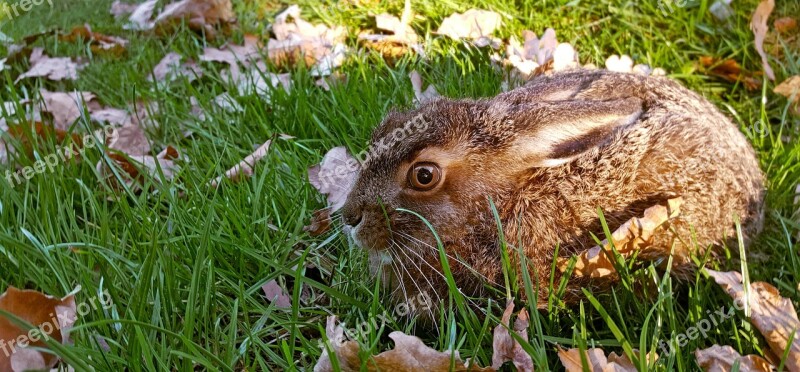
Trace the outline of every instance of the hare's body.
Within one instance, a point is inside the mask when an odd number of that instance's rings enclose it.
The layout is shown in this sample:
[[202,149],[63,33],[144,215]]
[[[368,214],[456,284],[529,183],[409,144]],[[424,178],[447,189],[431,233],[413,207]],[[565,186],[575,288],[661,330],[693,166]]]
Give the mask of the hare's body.
[[[375,268],[384,274],[384,279],[398,288],[397,295],[404,298],[423,290],[435,296],[446,293],[434,236],[416,216],[396,209],[414,210],[430,222],[441,239],[458,285],[468,294],[479,295],[485,283],[502,283],[498,230],[489,205],[490,198],[497,207],[507,242],[523,251],[542,283],[548,283],[556,245],[564,258],[596,244],[590,234],[603,235],[596,208],[601,208],[611,230],[633,217],[641,216],[645,209],[675,197],[683,197],[681,213],[670,225],[670,232],[657,235],[656,248],[674,247],[678,254],[719,244],[735,235],[735,216],[740,217],[746,239],[760,230],[763,216],[763,177],[753,150],[735,125],[706,100],[669,79],[596,71],[581,71],[539,78],[517,89],[488,100],[438,100],[406,113],[392,113],[376,131],[373,139],[382,141],[411,120],[424,120],[424,130],[412,131],[366,164],[342,212],[356,242],[369,251]],[[540,295],[547,295],[549,288],[541,284]]]

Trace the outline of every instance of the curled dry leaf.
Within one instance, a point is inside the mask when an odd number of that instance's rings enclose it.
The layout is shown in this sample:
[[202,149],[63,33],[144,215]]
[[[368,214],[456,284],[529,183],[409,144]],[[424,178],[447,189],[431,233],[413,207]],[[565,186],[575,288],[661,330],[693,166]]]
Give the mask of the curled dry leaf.
[[[514,305],[513,301],[509,300],[501,319],[501,323],[495,327],[493,335],[493,347],[492,368],[499,369],[506,362],[511,361],[519,372],[533,372],[534,368],[532,358],[513,337],[509,334],[510,324],[510,319],[514,309]],[[514,332],[522,339],[528,341],[527,329],[529,325],[529,319],[527,310],[523,308],[518,314],[513,326]]]
[[[592,348],[584,351],[589,371],[598,372],[635,372],[638,370],[626,355],[618,355],[613,352],[606,356],[603,350],[599,348]],[[558,355],[567,372],[582,372],[584,370],[581,358],[580,349],[575,348],[567,350],[558,347]],[[650,362],[656,362],[658,355],[648,353],[646,356]]]
[[59,35],[59,40],[69,42],[75,42],[81,39],[88,43],[92,51],[96,54],[105,54],[118,56],[124,53],[128,44],[128,40],[119,37],[106,35],[93,32],[89,24],[84,24],[86,25],[74,27],[70,33]]
[[513,36],[509,39],[504,58],[496,53],[492,55],[492,61],[503,66],[512,66],[517,78],[526,80],[551,70],[558,71],[579,67],[578,56],[571,44],[565,43],[558,43],[555,31],[549,27],[542,35],[540,40],[533,31],[525,30],[522,34],[523,40],[522,44]]
[[179,160],[183,159],[180,153],[172,146],[167,146],[162,152],[155,156],[146,155],[126,156],[122,154],[114,153],[107,154],[108,158],[115,164],[119,178],[115,177],[115,172],[111,170],[105,159],[101,159],[96,165],[96,169],[101,180],[106,180],[112,188],[121,189],[120,181],[126,185],[131,191],[136,192],[141,191],[146,174],[153,178],[156,182],[169,182],[173,180],[180,169]]
[[52,58],[44,54],[43,48],[34,48],[30,56],[29,61],[32,67],[27,71],[16,78],[15,84],[22,79],[32,77],[43,77],[53,81],[68,80],[77,80],[79,71],[86,65],[82,63],[78,63],[67,57]]
[[233,11],[231,0],[182,0],[171,4],[165,7],[162,13],[157,16],[154,23],[157,33],[161,34],[165,34],[173,32],[175,27],[185,22],[193,31],[204,33],[208,37],[213,39],[216,35],[216,26],[226,26],[236,22],[235,14]]
[[711,372],[725,372],[733,370],[733,366],[737,361],[739,364],[739,371],[744,372],[769,372],[773,371],[773,366],[767,361],[759,356],[753,355],[742,356],[730,346],[721,346],[716,344],[706,349],[699,349],[695,351],[695,356],[698,364],[704,371]]
[[40,331],[35,335],[18,327],[14,323],[4,316],[0,314],[0,339],[3,343],[5,352],[0,353],[0,371],[10,371],[19,372],[32,369],[51,369],[58,363],[58,357],[51,353],[44,353],[28,348],[33,347],[46,348],[46,344],[40,339],[45,334],[64,344],[69,343],[68,333],[77,319],[76,304],[73,296],[78,292],[79,288],[61,299],[30,290],[20,290],[9,286],[4,294],[0,295],[0,310],[10,313],[37,327]]
[[195,62],[190,60],[184,63],[181,63],[183,57],[175,52],[171,52],[164,56],[161,60],[154,68],[151,75],[147,77],[149,81],[161,82],[165,81],[167,82],[175,80],[179,78],[185,78],[190,82],[202,76],[203,72]]
[[794,30],[797,26],[797,22],[794,18],[790,17],[783,17],[775,20],[774,25],[775,30],[780,33],[787,33]]
[[122,26],[124,29],[135,30],[150,30],[154,25],[151,19],[158,1],[159,0],[149,0],[140,4],[130,4],[115,2],[112,6],[111,11],[116,17],[120,17],[127,13],[128,10],[131,10],[127,25]]
[[292,308],[292,299],[282,287],[273,279],[261,286],[266,298],[276,307],[279,308]]
[[359,34],[358,38],[366,47],[374,49],[380,52],[386,59],[393,60],[407,53],[409,49],[421,52],[423,48],[419,44],[419,37],[410,25],[413,15],[410,0],[406,0],[404,10],[401,19],[386,13],[375,15],[376,27],[380,30],[388,32],[390,34],[373,34],[366,32]]
[[52,92],[42,89],[40,92],[41,102],[37,102],[34,108],[31,119],[35,121],[39,121],[46,117],[51,118],[54,128],[61,131],[67,131],[77,119],[81,117],[85,105],[86,109],[90,112],[101,109],[101,105],[97,102],[94,94],[89,92],[73,92],[69,93],[61,92]]
[[758,53],[761,56],[763,69],[766,76],[771,80],[775,81],[775,76],[773,71],[770,66],[766,52],[764,51],[763,44],[769,29],[768,23],[768,19],[775,6],[775,0],[762,0],[757,7],[752,16],[750,25],[755,37],[755,46]]
[[[458,351],[450,352],[439,352],[425,345],[418,337],[407,335],[398,331],[388,334],[395,344],[393,349],[370,357],[365,363],[369,370],[384,371],[431,371],[435,372],[454,371],[494,371],[495,369],[477,367],[461,360]],[[321,372],[334,371],[328,348],[334,353],[341,371],[361,371],[362,362],[359,353],[360,349],[358,343],[354,341],[346,341],[343,324],[337,324],[335,315],[327,318],[326,333],[327,343],[320,358],[314,368],[314,372]],[[452,361],[455,368],[450,368]]]
[[237,183],[244,179],[253,176],[253,168],[257,162],[267,156],[271,143],[270,139],[260,146],[252,153],[246,157],[239,163],[230,169],[226,171],[224,175],[217,178],[209,182],[209,186],[216,188],[222,181],[223,177],[231,180],[232,182]]
[[[269,59],[277,66],[293,65],[299,63],[303,63],[310,68],[313,76],[323,76],[328,75],[343,62],[346,48],[343,42],[346,36],[346,28],[339,26],[332,28],[321,24],[314,25],[300,18],[300,9],[298,5],[293,5],[277,16],[273,25],[274,39],[270,39],[267,46]],[[294,22],[289,22],[290,17]]]
[[775,355],[782,356],[789,347],[788,356],[784,365],[791,371],[800,371],[800,321],[791,300],[781,296],[776,287],[764,282],[751,283],[747,297],[742,281],[742,276],[737,272],[722,272],[706,269],[707,273],[732,297],[737,308],[741,309],[745,308],[749,309],[751,323],[757,328],[764,337]]
[[[634,253],[648,247],[654,235],[663,230],[663,226],[671,219],[677,217],[680,213],[680,207],[683,202],[682,198],[676,198],[667,200],[666,205],[656,205],[645,210],[642,218],[634,217],[625,223],[612,233],[611,241],[619,254],[624,257],[629,257]],[[596,246],[581,253],[578,257],[573,273],[573,277],[588,277],[595,278],[616,277],[616,272],[613,262],[611,244],[607,238],[601,246]],[[559,269],[563,272],[568,268],[570,259],[562,257],[559,261]],[[670,251],[665,252],[654,252],[663,257],[669,256]]]
[[255,35],[244,35],[244,40],[243,45],[230,44],[226,44],[219,48],[208,47],[204,48],[203,54],[199,56],[199,60],[207,62],[216,62],[227,63],[233,69],[238,70],[240,64],[247,66],[254,60],[260,57],[259,51],[261,50],[262,45],[259,37]]
[[606,69],[612,71],[637,74],[645,76],[653,75],[656,76],[663,76],[667,74],[663,69],[659,68],[652,69],[649,65],[643,64],[638,64],[634,65],[632,58],[626,55],[619,56],[615,55],[611,55],[605,62]]
[[702,56],[699,60],[700,65],[711,75],[716,76],[731,82],[737,82],[741,81],[748,90],[754,90],[759,88],[761,84],[759,80],[753,77],[752,73],[742,68],[735,60],[729,59],[723,60],[721,61],[715,58],[707,56]]
[[267,67],[265,61],[259,61],[244,71],[240,71],[237,67],[222,72],[223,80],[234,86],[240,95],[247,95],[256,94],[260,96],[268,102],[270,102],[273,91],[280,87],[287,93],[291,92],[292,84],[291,74],[287,73],[279,74],[275,74],[267,71]]
[[788,98],[793,104],[792,108],[795,114],[800,115],[800,75],[796,75],[791,77],[780,84],[774,88],[774,92],[778,94],[782,95]]
[[325,208],[314,211],[312,216],[311,223],[308,225],[303,227],[303,231],[308,232],[310,236],[317,236],[321,235],[330,230],[331,225],[332,221],[331,214],[331,208]]
[[444,35],[456,40],[467,39],[475,41],[480,46],[490,45],[499,46],[499,42],[492,37],[493,32],[502,25],[502,21],[501,17],[498,13],[485,10],[471,9],[463,13],[455,13],[450,16],[445,18],[438,29],[437,34]]
[[340,146],[329,150],[323,158],[320,164],[313,166],[308,169],[309,181],[316,190],[327,197],[327,204],[330,209],[330,213],[338,211],[344,204],[353,187],[360,170],[360,165],[357,160],[348,153],[345,147]]
[[410,79],[415,96],[415,103],[419,105],[441,96],[440,95],[433,84],[428,85],[428,87],[423,91],[422,89],[423,85],[423,81],[421,75],[415,70],[409,73],[409,79]]

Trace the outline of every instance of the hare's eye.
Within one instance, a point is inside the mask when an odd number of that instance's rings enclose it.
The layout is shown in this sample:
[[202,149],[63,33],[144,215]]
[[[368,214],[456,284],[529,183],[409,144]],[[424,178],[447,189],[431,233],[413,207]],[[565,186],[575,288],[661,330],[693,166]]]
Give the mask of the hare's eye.
[[436,186],[441,181],[441,170],[435,163],[423,162],[414,164],[410,169],[408,175],[408,181],[411,187],[414,189],[422,191],[429,190]]

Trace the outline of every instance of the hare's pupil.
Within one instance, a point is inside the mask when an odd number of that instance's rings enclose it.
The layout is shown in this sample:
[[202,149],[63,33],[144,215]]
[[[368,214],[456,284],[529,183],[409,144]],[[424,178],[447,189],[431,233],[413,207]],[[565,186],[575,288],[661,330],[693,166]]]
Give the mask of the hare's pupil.
[[425,185],[430,183],[433,179],[433,174],[430,169],[426,168],[420,168],[417,173],[417,179],[419,183]]

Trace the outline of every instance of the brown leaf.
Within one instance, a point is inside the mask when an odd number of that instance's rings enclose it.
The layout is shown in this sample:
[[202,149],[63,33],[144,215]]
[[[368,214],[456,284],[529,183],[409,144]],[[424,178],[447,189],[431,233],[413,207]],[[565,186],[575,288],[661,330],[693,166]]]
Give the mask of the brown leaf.
[[111,13],[118,17],[118,18],[127,13],[131,13],[128,19],[128,23],[122,27],[125,29],[134,30],[148,30],[154,28],[154,23],[151,19],[155,9],[158,0],[149,0],[140,4],[126,4],[116,1],[112,4]]
[[0,352],[0,371],[22,371],[30,369],[50,369],[58,363],[58,357],[50,353],[44,353],[28,348],[29,346],[47,348],[43,340],[45,335],[65,344],[69,342],[68,333],[77,319],[76,304],[73,296],[78,290],[60,299],[30,290],[20,290],[9,286],[4,294],[0,295],[0,310],[16,315],[40,330],[31,332],[21,329],[4,316],[0,315],[0,340],[3,346],[2,350],[11,352]]
[[222,181],[223,177],[230,179],[233,183],[237,183],[244,179],[253,176],[253,168],[258,161],[267,156],[271,143],[270,139],[260,146],[252,153],[246,157],[239,163],[227,171],[224,174],[209,182],[209,186],[216,188]]
[[292,308],[292,299],[282,287],[273,279],[269,281],[262,285],[262,289],[266,297],[275,307],[280,308]]
[[753,355],[742,356],[730,346],[721,346],[716,344],[706,349],[699,349],[695,351],[695,356],[698,364],[704,371],[711,372],[728,372],[733,370],[733,366],[738,360],[739,364],[739,371],[744,372],[771,372],[774,367],[761,357]]
[[506,47],[506,55],[502,58],[496,52],[492,57],[492,61],[501,65],[513,67],[516,77],[526,80],[550,71],[560,71],[572,68],[580,67],[577,53],[570,43],[558,43],[555,32],[552,28],[547,28],[540,39],[533,31],[526,30],[522,32],[523,40],[522,44],[513,36],[509,39],[509,43]]
[[438,34],[444,35],[456,40],[465,39],[478,40],[478,39],[491,37],[492,33],[501,26],[502,22],[501,17],[498,13],[484,10],[471,9],[463,13],[455,13],[443,20],[437,31]]
[[[493,337],[493,347],[492,368],[499,369],[504,362],[512,361],[517,371],[532,372],[534,370],[532,358],[513,337],[509,334],[510,323],[510,319],[514,309],[514,303],[510,299],[501,319],[501,324],[495,327]],[[527,328],[529,324],[529,320],[527,311],[524,307],[519,313],[513,327],[514,332],[523,340],[528,340]]]
[[73,43],[81,39],[88,42],[92,51],[96,54],[104,54],[116,56],[122,55],[125,51],[128,44],[128,40],[119,37],[106,35],[93,32],[88,24],[73,28],[71,32],[67,34],[59,34],[59,40]]
[[[751,283],[747,297],[742,281],[742,276],[737,271],[723,272],[706,269],[708,273],[734,300],[736,307],[750,312],[750,321],[763,335],[773,352],[781,357],[788,346],[789,351],[785,366],[792,371],[800,370],[800,321],[791,300],[784,298],[774,286],[764,282]],[[793,339],[788,339],[794,333]]]
[[332,221],[331,216],[331,208],[325,208],[318,210],[314,211],[312,216],[311,223],[308,225],[303,227],[303,231],[309,232],[309,236],[317,236],[321,235],[330,230],[331,225]]
[[415,102],[419,105],[426,102],[436,98],[440,97],[440,95],[436,89],[432,84],[427,87],[424,91],[422,89],[423,85],[423,81],[421,75],[415,70],[409,73],[409,79],[410,79],[415,96]]
[[[162,152],[155,156],[145,155],[127,156],[116,153],[111,153],[107,154],[108,158],[114,163],[118,170],[122,182],[130,188],[132,192],[136,192],[141,191],[146,174],[153,178],[156,182],[169,182],[173,180],[180,169],[180,164],[176,161],[182,158],[181,154],[172,146],[167,146]],[[103,158],[96,164],[96,169],[101,180],[106,180],[112,188],[119,189],[121,188],[119,181]],[[161,175],[163,172],[163,179]]]
[[119,128],[115,129],[114,136],[107,144],[107,148],[116,150],[129,156],[142,156],[148,154],[151,149],[150,143],[143,129],[138,125],[133,123],[129,123]]
[[343,206],[347,198],[353,187],[360,170],[360,166],[356,159],[349,154],[345,147],[335,147],[327,152],[320,164],[313,166],[308,169],[309,181],[316,190],[327,197],[327,204],[330,209],[330,213],[336,212]]
[[[598,372],[636,372],[637,369],[626,355],[618,355],[613,352],[606,357],[604,351],[599,348],[592,348],[584,351],[589,371]],[[584,371],[581,359],[580,349],[575,348],[567,350],[558,347],[558,355],[567,372],[580,372]],[[646,357],[653,363],[658,357],[657,355],[648,353]]]
[[366,32],[359,33],[358,39],[368,48],[372,48],[380,52],[385,58],[392,59],[396,59],[405,54],[410,50],[422,51],[422,47],[419,44],[419,37],[410,25],[413,15],[410,0],[406,0],[404,10],[401,19],[387,13],[383,13],[375,16],[376,26],[379,30],[387,32],[389,34],[377,34]]
[[766,76],[771,80],[775,81],[775,75],[769,64],[768,57],[763,47],[764,40],[769,29],[767,21],[774,8],[775,4],[775,0],[762,0],[757,7],[752,16],[750,26],[755,36],[755,46],[758,53],[761,56],[763,69]]
[[800,103],[800,75],[796,75],[787,79],[774,88],[774,92],[788,98],[791,102]]
[[[680,214],[680,207],[683,202],[682,198],[675,198],[667,201],[667,205],[657,205],[646,209],[642,218],[632,218],[613,232],[611,238],[618,253],[624,257],[629,257],[634,253],[648,247],[654,234],[660,231],[663,225]],[[573,274],[576,277],[589,277],[593,278],[616,277],[616,271],[613,264],[613,257],[609,258],[612,253],[611,246],[608,239],[605,239],[602,246],[596,246],[585,251],[579,255]],[[560,258],[559,263],[559,269],[563,272],[569,267],[569,258]],[[665,257],[669,256],[670,252],[659,252]]]
[[157,33],[163,35],[172,33],[178,25],[185,22],[192,30],[203,33],[209,38],[213,39],[216,35],[216,26],[226,26],[236,22],[235,14],[232,8],[231,0],[182,0],[166,6],[161,14],[156,17],[154,24]]
[[[346,36],[346,28],[339,26],[333,28],[320,24],[314,25],[300,18],[300,9],[298,5],[293,5],[277,16],[273,25],[274,39],[270,39],[267,47],[269,59],[277,66],[290,66],[295,64],[302,63],[311,68],[312,75],[319,76],[329,75],[335,67],[339,66],[343,61],[346,48],[343,42]],[[288,22],[290,17],[294,22]]]
[[172,81],[176,79],[185,77],[190,82],[202,76],[203,72],[195,62],[190,60],[181,64],[182,56],[174,52],[170,52],[155,66],[150,76],[148,76],[148,80],[157,82],[168,81]]
[[259,52],[262,46],[258,36],[249,34],[244,36],[244,40],[243,45],[225,44],[221,48],[205,47],[202,55],[200,55],[199,60],[209,62],[220,62],[229,64],[232,68],[234,67],[238,68],[238,64],[248,65],[250,61],[256,59],[260,56]]
[[89,92],[72,92],[68,93],[60,92],[51,92],[43,89],[39,91],[42,101],[37,103],[33,120],[40,120],[44,114],[52,117],[53,126],[58,130],[63,131],[67,131],[78,118],[80,118],[85,104],[87,111],[99,110],[100,106],[94,94]]
[[777,32],[782,33],[787,33],[793,30],[797,27],[797,22],[794,18],[790,17],[783,17],[774,21],[774,27]]
[[701,66],[705,68],[710,75],[716,76],[731,82],[736,82],[741,81],[748,90],[753,90],[758,89],[761,85],[761,81],[753,77],[751,73],[741,68],[741,66],[735,60],[729,59],[723,60],[721,61],[715,58],[707,56],[702,56],[699,60]]
[[[395,347],[391,350],[370,357],[364,363],[370,371],[430,371],[434,372],[455,371],[496,371],[492,368],[482,368],[471,365],[461,360],[458,352],[440,352],[428,347],[419,338],[396,331],[388,335],[395,343]],[[341,324],[336,325],[336,316],[329,316],[327,320],[326,335],[329,342],[327,346],[333,350],[341,371],[360,371],[362,362],[359,356],[359,346],[357,342],[345,340],[344,329]],[[323,353],[314,368],[315,372],[335,371],[334,370],[327,348],[323,348]],[[454,368],[450,369],[451,357],[454,363]]]
[[44,54],[43,48],[34,48],[29,59],[31,65],[31,69],[17,77],[15,84],[24,78],[33,77],[43,77],[53,81],[68,80],[76,80],[78,76],[78,71],[83,68],[86,64],[74,62],[71,58],[67,57],[51,58]]

